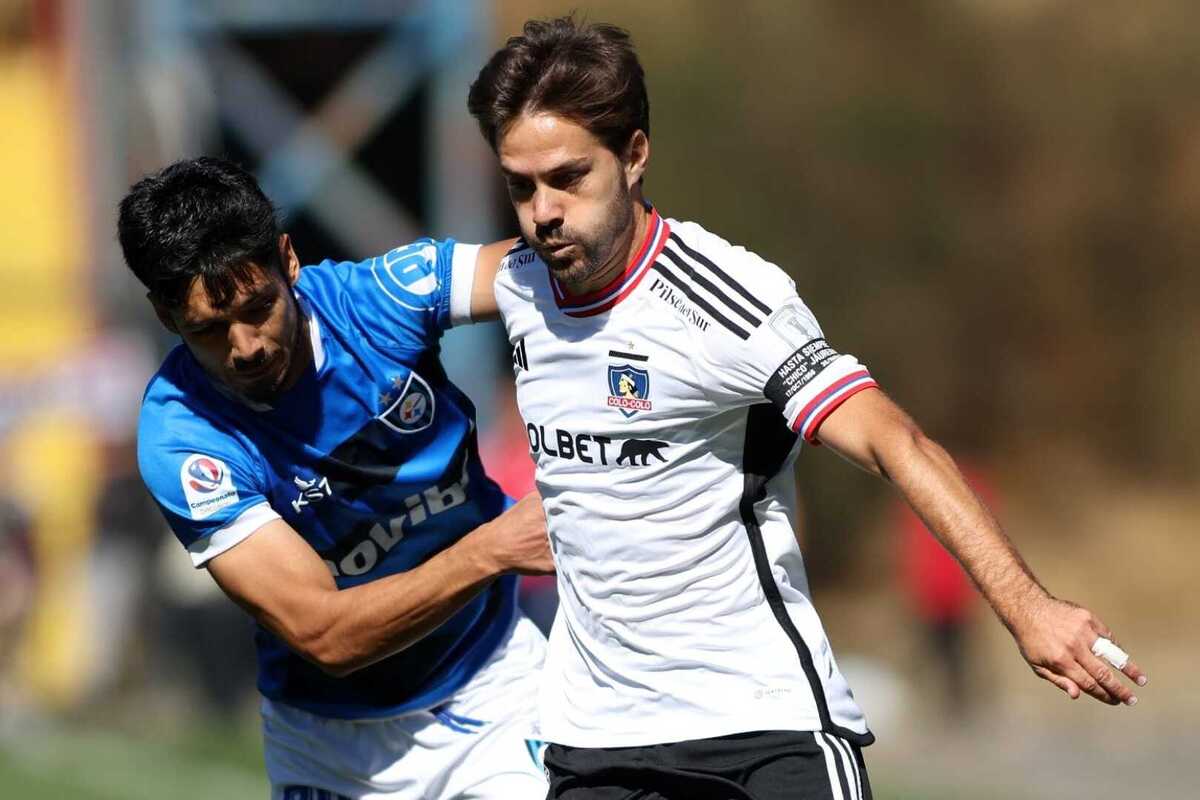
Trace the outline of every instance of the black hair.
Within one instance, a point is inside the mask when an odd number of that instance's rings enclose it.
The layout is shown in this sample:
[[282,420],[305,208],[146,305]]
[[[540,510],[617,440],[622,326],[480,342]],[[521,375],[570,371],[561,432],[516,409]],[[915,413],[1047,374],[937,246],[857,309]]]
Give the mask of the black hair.
[[578,123],[602,141],[606,147],[621,157],[633,133],[640,129],[649,137],[649,103],[642,69],[628,32],[609,24],[576,22],[571,16],[550,20],[525,22],[522,36],[514,36],[485,64],[469,91],[468,108],[493,150],[504,128],[524,112],[549,112]]
[[279,245],[281,231],[275,208],[252,175],[237,165],[219,158],[201,157],[175,163],[133,185],[120,204],[117,232],[126,263],[148,290],[152,300],[170,309],[181,307],[195,279],[201,280],[211,302],[218,307],[230,302],[239,287],[252,281],[256,266],[281,268]]

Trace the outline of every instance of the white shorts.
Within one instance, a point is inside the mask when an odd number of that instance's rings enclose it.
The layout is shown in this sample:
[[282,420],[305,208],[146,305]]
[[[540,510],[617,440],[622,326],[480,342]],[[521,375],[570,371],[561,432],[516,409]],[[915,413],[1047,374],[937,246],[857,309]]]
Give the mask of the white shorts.
[[450,700],[434,708],[384,720],[349,721],[321,717],[265,698],[262,704],[265,759],[273,800],[378,800],[543,800],[548,789],[542,763],[543,746],[537,731],[537,685],[545,652],[545,637],[520,613],[505,639],[472,680]]

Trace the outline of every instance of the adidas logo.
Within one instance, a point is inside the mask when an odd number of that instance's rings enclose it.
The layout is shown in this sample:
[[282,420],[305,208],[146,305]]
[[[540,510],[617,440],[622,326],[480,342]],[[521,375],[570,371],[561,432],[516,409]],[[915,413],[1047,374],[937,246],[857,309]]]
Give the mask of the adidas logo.
[[523,337],[516,344],[512,351],[512,363],[516,369],[529,370],[525,342]]

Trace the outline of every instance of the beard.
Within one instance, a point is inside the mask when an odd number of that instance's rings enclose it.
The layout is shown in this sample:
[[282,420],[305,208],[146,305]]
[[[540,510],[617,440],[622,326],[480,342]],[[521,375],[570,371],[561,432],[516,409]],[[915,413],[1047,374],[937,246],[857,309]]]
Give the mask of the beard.
[[[633,212],[630,189],[621,181],[618,190],[603,212],[600,226],[594,231],[583,231],[562,227],[548,233],[547,240],[534,236],[527,236],[527,241],[559,281],[571,287],[577,287],[585,284],[608,265],[623,234],[628,234],[633,228]],[[557,256],[553,255],[555,250],[567,244],[572,245],[566,252]]]

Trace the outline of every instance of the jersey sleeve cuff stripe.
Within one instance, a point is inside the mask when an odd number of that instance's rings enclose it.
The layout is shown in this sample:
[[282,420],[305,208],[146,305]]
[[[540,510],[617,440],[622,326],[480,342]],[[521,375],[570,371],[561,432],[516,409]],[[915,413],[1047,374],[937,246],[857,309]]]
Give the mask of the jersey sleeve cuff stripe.
[[449,312],[450,326],[471,323],[471,298],[475,276],[477,257],[482,245],[474,244],[454,244],[451,266]]
[[208,561],[242,542],[264,525],[281,517],[264,501],[248,508],[226,526],[211,534],[192,543],[188,548],[194,567],[201,568]]
[[819,394],[802,409],[797,415],[792,427],[794,431],[801,433],[805,440],[814,445],[819,444],[816,438],[816,433],[823,421],[849,397],[865,389],[878,386],[867,370],[861,369],[842,378]]

